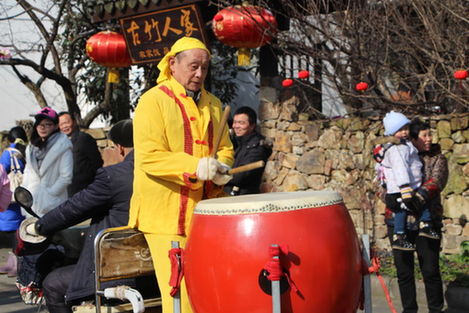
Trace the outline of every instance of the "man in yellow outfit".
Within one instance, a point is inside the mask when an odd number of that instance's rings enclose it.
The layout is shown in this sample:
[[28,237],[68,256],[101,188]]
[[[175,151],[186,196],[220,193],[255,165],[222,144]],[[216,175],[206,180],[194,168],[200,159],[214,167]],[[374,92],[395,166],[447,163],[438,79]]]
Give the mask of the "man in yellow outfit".
[[[195,38],[183,37],[176,42],[158,65],[160,72],[156,86],[143,94],[136,109],[133,123],[134,127],[134,140],[135,162],[133,192],[130,209],[129,226],[137,228],[144,233],[152,255],[158,282],[162,296],[164,313],[173,312],[169,283],[171,270],[168,252],[171,248],[171,241],[179,241],[181,247],[185,246],[191,220],[195,206],[201,199],[215,197],[232,177],[225,172],[233,164],[233,149],[226,127],[223,133],[215,159],[211,156],[216,135],[221,127],[220,122],[222,111],[220,100],[205,90],[203,84],[209,67],[210,53],[202,42]],[[181,287],[181,312],[186,313],[192,312],[183,280]]]

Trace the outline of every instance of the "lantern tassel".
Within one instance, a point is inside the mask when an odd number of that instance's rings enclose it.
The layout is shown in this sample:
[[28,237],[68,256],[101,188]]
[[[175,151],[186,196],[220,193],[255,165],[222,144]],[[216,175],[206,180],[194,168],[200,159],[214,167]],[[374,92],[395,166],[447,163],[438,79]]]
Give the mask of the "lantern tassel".
[[250,59],[251,55],[250,50],[249,48],[241,48],[239,49],[238,50],[238,66],[249,66],[250,64]]
[[114,83],[115,84],[119,83],[120,79],[119,71],[117,68],[109,68],[108,75],[108,79],[106,80],[110,83]]

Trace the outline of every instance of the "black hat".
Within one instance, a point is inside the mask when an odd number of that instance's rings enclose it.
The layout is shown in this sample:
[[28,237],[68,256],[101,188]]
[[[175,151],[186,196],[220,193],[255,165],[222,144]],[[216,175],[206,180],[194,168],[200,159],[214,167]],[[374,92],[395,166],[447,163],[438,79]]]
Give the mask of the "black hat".
[[133,128],[131,119],[125,119],[127,120],[122,120],[118,122],[113,126],[109,132],[108,136],[110,140],[111,140],[116,144],[129,148],[133,147]]

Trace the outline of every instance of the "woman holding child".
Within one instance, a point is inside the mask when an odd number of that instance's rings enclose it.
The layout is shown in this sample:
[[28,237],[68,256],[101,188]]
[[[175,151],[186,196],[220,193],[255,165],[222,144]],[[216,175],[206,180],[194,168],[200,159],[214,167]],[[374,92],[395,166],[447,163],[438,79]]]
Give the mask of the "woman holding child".
[[[428,309],[430,313],[441,313],[444,305],[442,282],[439,266],[439,256],[441,240],[442,215],[443,209],[440,197],[440,193],[446,184],[448,176],[448,168],[447,161],[438,144],[432,144],[432,137],[430,125],[416,118],[409,125],[409,136],[412,143],[417,149],[423,165],[422,169],[423,177],[421,186],[413,190],[412,205],[412,210],[418,223],[414,228],[406,229],[407,237],[414,247],[417,255],[424,282]],[[402,305],[404,313],[416,313],[418,309],[416,298],[416,292],[414,272],[414,251],[393,248],[393,255],[397,273]],[[393,213],[387,208],[388,233],[391,243],[394,232],[392,219]],[[430,221],[426,222],[418,219],[426,209],[429,213]],[[432,231],[431,237],[426,231],[429,224]]]

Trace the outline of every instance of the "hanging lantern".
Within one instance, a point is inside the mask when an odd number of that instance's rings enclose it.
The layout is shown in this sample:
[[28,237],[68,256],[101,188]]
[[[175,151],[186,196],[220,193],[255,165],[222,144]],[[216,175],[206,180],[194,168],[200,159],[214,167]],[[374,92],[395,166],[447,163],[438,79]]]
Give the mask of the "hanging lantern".
[[463,80],[467,78],[468,76],[468,71],[464,70],[459,70],[454,72],[454,78],[459,80]]
[[111,31],[102,31],[91,36],[86,43],[86,53],[93,61],[105,67],[109,67],[108,82],[113,83],[119,83],[119,73],[117,68],[122,67],[127,67],[131,65],[131,60],[129,55],[124,37],[119,33]]
[[260,47],[266,44],[272,40],[272,36],[277,32],[277,21],[271,12],[258,6],[248,5],[238,5],[236,6],[228,7],[218,12],[214,17],[212,21],[213,25],[213,31],[218,40],[229,46],[239,48],[238,55],[238,65],[243,66],[248,66],[250,62],[250,49]]
[[310,74],[309,71],[305,70],[302,70],[298,72],[298,78],[301,79],[305,79],[309,78]]
[[291,79],[284,79],[282,82],[282,86],[285,87],[291,87],[294,83],[295,82]]
[[369,86],[368,83],[364,82],[360,82],[356,84],[355,88],[358,92],[359,91],[363,92],[367,90]]

